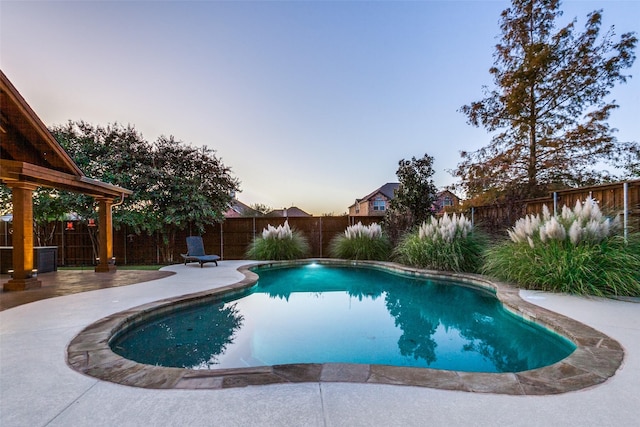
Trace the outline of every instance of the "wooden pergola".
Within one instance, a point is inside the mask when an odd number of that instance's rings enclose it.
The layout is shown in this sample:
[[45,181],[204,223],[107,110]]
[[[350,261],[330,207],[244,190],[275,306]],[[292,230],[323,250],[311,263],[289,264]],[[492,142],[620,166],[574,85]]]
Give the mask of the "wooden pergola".
[[108,272],[115,271],[113,260],[112,206],[118,200],[123,200],[131,191],[120,187],[86,177],[53,136],[1,70],[0,71],[0,181],[12,189],[13,217],[13,277],[2,287],[6,291],[22,290],[40,287],[42,283],[33,275],[34,262],[33,207],[32,194],[37,187],[51,187],[90,195],[98,202],[99,218],[99,262],[95,268],[95,272]]

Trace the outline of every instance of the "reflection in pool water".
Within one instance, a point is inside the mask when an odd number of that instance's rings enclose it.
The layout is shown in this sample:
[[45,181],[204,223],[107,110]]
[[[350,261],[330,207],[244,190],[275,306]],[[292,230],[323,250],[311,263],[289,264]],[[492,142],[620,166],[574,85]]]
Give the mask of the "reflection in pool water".
[[258,283],[243,294],[220,302],[193,307],[149,322],[127,331],[111,343],[113,350],[122,356],[142,363],[198,369],[214,369],[298,363],[355,363],[421,367],[474,372],[518,372],[552,364],[570,354],[576,348],[570,341],[508,313],[492,293],[446,282],[391,273],[381,269],[306,265],[286,268],[261,267],[255,270],[260,276]]

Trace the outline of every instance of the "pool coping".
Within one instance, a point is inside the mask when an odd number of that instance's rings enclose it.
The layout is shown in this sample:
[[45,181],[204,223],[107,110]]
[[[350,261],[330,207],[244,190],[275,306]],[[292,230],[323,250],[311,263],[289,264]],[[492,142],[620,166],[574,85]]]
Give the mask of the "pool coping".
[[[624,350],[616,340],[580,322],[530,303],[519,297],[519,288],[479,275],[425,270],[387,262],[322,259],[252,263],[237,269],[246,277],[236,283],[206,291],[156,301],[110,315],[84,328],[67,346],[67,364],[73,369],[83,374],[102,380],[129,386],[153,389],[217,389],[287,383],[318,382],[345,382],[415,386],[449,390],[514,395],[544,395],[564,393],[592,387],[605,382],[617,372],[624,360]],[[209,299],[214,300],[230,293],[239,293],[256,283],[258,275],[249,269],[259,266],[289,266],[306,264],[311,262],[332,265],[367,266],[400,273],[458,282],[492,291],[507,309],[513,313],[566,337],[576,344],[576,350],[560,362],[541,368],[513,373],[482,373],[377,365],[331,363],[319,364],[296,364],[217,370],[196,370],[146,365],[121,357],[111,350],[109,343],[122,330],[161,312],[168,313]]]

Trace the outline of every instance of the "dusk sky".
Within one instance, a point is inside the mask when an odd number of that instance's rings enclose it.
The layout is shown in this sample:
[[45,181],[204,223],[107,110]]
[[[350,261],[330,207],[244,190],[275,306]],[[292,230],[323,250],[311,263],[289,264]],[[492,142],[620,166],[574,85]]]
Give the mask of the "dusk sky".
[[[474,151],[491,141],[487,131],[468,125],[459,107],[482,98],[482,86],[494,87],[490,74],[495,44],[499,43],[499,16],[509,1],[246,1],[111,1],[0,1],[0,67],[47,126],[82,120],[97,125],[132,124],[149,142],[168,134],[195,146],[209,145],[242,183],[238,199],[247,204],[259,203],[278,209],[294,205],[312,214],[345,213],[352,202],[388,182],[396,182],[397,161],[429,154],[435,158],[435,184],[441,188],[455,181],[449,172],[460,162],[460,150]],[[563,1],[563,24],[576,17],[581,32],[589,11],[604,9],[603,29],[615,24],[616,34],[640,30],[640,1]],[[610,94],[619,104],[610,121],[621,141],[640,141],[640,58],[628,73],[635,76]]]

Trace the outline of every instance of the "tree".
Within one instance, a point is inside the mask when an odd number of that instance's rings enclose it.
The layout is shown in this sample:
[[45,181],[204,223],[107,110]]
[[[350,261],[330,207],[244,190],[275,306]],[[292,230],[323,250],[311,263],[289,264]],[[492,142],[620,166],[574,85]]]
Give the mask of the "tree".
[[265,204],[255,203],[250,206],[253,210],[257,212],[261,215],[264,216],[268,213],[274,210],[273,209],[273,208],[266,205]]
[[[78,166],[87,176],[132,190],[133,194],[126,198],[122,205],[113,208],[113,224],[118,228],[124,225],[131,227],[134,232],[138,233],[146,228],[147,219],[144,214],[144,208],[148,199],[146,195],[150,183],[152,166],[151,157],[152,147],[131,124],[125,127],[117,123],[101,126],[95,126],[82,121],[74,122],[70,121],[64,125],[54,126],[51,130],[56,139]],[[84,219],[95,217],[95,202],[91,197],[80,194],[66,194],[67,204]]]
[[[235,192],[239,190],[239,181],[231,175],[231,170],[216,157],[214,151],[205,147],[198,149],[176,140],[172,137],[160,137],[155,144],[150,144],[130,125],[125,127],[116,123],[105,126],[95,126],[82,121],[70,121],[63,125],[54,126],[50,131],[86,176],[129,189],[134,192],[121,203],[113,208],[113,224],[115,228],[127,226],[135,233],[146,232],[150,234],[158,233],[161,237],[164,261],[173,261],[173,249],[176,232],[189,226],[202,233],[206,224],[221,222]],[[85,220],[96,219],[96,202],[91,196],[44,188],[39,188],[34,194],[34,217],[38,239],[42,235],[42,242],[54,231],[43,226],[52,220],[62,219],[65,214],[74,213]],[[7,212],[11,206],[11,192],[4,184],[0,189],[0,212]],[[98,252],[97,228],[88,228],[96,257]]]
[[37,246],[48,246],[52,244],[58,223],[66,218],[66,214],[69,212],[64,195],[59,190],[40,187],[33,192],[33,214],[34,232],[37,243]]
[[640,145],[636,145],[636,146],[629,149],[624,159],[626,174],[624,178],[629,179],[638,179],[640,176]]
[[389,212],[388,219],[391,220],[391,216],[399,214],[406,214],[409,218],[409,225],[419,225],[433,214],[432,206],[436,199],[437,188],[435,186],[432,178],[434,173],[433,166],[433,158],[426,153],[423,158],[417,159],[414,157],[410,160],[403,159],[399,161],[399,166],[396,174],[399,180],[400,185],[394,197],[391,202],[391,212]]
[[12,193],[9,187],[4,184],[0,182],[0,215],[7,215],[12,213]]
[[625,33],[615,42],[613,27],[600,36],[602,10],[588,14],[584,32],[576,33],[576,20],[556,31],[556,20],[561,14],[559,0],[512,0],[512,6],[501,13],[502,41],[496,46],[494,65],[489,71],[493,77],[496,88],[490,91],[485,88],[485,99],[461,107],[469,123],[495,133],[490,144],[475,152],[463,152],[461,162],[453,174],[460,178],[468,195],[473,196],[489,191],[526,197],[537,196],[552,188],[594,184],[611,178],[607,171],[597,169],[604,163],[624,167],[624,153],[637,148],[637,143],[618,143],[607,121],[617,104],[604,101],[616,83],[624,83],[629,76],[622,73],[624,69],[631,67],[635,59],[634,50],[637,40],[633,33]]
[[[214,151],[206,148],[196,149],[170,137],[160,137],[155,144],[150,144],[130,125],[126,127],[116,124],[105,127],[70,121],[66,125],[54,127],[52,133],[87,176],[132,190],[133,194],[126,198],[121,206],[114,207],[113,216],[114,227],[129,226],[136,234],[145,231],[150,234],[158,233],[161,237],[163,259],[168,262],[173,261],[173,249],[176,232],[190,226],[202,233],[206,224],[222,221],[233,194],[240,187],[237,179],[232,177],[228,168],[214,155]],[[67,208],[83,218],[91,218],[95,213],[95,204],[92,198],[79,194],[66,193],[65,197]]]
[[[89,177],[134,190],[134,194],[127,198],[122,206],[113,207],[114,226],[128,225],[133,227],[134,231],[139,232],[143,227],[145,220],[137,211],[146,188],[144,181],[148,175],[150,146],[132,126],[124,127],[116,123],[105,127],[95,126],[82,121],[75,122],[70,121],[65,124],[53,126],[50,130],[60,144],[84,173]],[[34,230],[38,245],[47,245],[52,241],[56,225],[55,221],[65,219],[71,212],[86,221],[90,219],[97,220],[96,203],[92,197],[82,194],[42,187],[34,191],[33,202]],[[3,185],[0,189],[0,210],[11,211],[11,191]],[[98,249],[97,228],[88,228],[96,257]]]
[[[134,192],[123,201],[123,205],[113,206],[113,225],[117,228],[129,226],[135,233],[139,233],[146,228],[147,219],[144,214],[147,199],[146,194],[149,183],[151,164],[150,156],[151,146],[132,125],[124,126],[116,123],[103,126],[90,124],[83,121],[69,121],[65,124],[53,126],[50,130],[56,139],[83,172],[88,177],[129,189]],[[59,199],[66,208],[66,213],[75,213],[80,218],[86,221],[92,219],[98,222],[95,199],[84,194],[59,191]],[[88,231],[96,257],[98,253],[98,235],[99,227],[89,227]],[[34,199],[34,212],[37,206]]]
[[230,205],[234,193],[239,190],[239,181],[231,175],[231,170],[222,163],[215,155],[215,151],[204,146],[200,149],[185,144],[171,136],[161,136],[156,142],[151,156],[153,163],[151,181],[153,182],[148,191],[148,214],[147,231],[158,232],[162,237],[164,259],[169,262],[173,261],[173,256],[176,232],[190,226],[194,227],[201,234],[206,225],[224,220],[224,214]]

